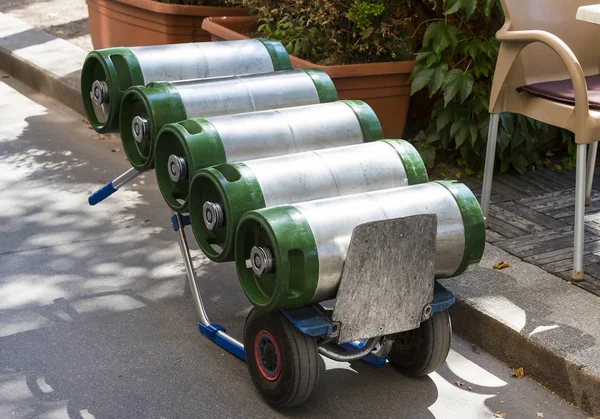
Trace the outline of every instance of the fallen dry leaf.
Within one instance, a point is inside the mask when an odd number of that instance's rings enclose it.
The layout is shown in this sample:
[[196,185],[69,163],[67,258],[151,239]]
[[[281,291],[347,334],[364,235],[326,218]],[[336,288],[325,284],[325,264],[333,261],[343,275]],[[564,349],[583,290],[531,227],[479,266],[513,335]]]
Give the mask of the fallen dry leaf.
[[497,412],[494,412],[494,417],[497,418],[506,418],[508,416],[506,412],[499,411],[495,411]]
[[460,381],[456,381],[455,384],[460,387],[464,386],[465,384],[464,382]]
[[538,418],[544,418],[544,414],[540,412],[537,412],[536,415]]
[[512,376],[518,379],[522,378],[525,375],[524,370],[522,367],[516,369],[511,372],[511,376]]
[[501,261],[493,265],[493,269],[499,269],[497,270],[504,269],[510,267],[510,262],[506,261]]

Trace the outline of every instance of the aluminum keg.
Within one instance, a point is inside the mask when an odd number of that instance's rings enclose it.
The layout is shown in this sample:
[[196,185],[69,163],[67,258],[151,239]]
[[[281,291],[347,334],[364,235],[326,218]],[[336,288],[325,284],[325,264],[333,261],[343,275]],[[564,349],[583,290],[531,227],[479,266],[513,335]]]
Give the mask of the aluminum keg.
[[[179,123],[166,125],[159,134],[155,148],[156,176],[161,193],[169,206],[177,212],[187,211],[190,181],[198,170],[223,163],[249,160],[372,141],[382,139],[383,135],[378,119],[372,109],[362,101],[339,101],[329,103],[201,119],[186,120]],[[225,175],[232,182],[238,174],[233,173]],[[285,176],[285,172],[277,175]]]
[[150,46],[128,48],[124,47],[96,50],[89,53],[84,62],[81,79],[81,91],[85,112],[92,126],[97,132],[104,133],[119,130],[119,109],[123,93],[131,86],[148,84],[152,82],[181,80],[274,72],[293,68],[288,55],[282,44],[277,41],[258,39],[248,40],[192,43]]
[[212,260],[221,262],[233,260],[234,234],[239,221],[246,212],[266,207],[347,195],[424,183],[428,181],[427,171],[420,155],[410,143],[402,140],[385,140],[240,162],[223,164],[200,170],[196,173],[190,186],[189,199],[190,220],[195,237],[202,251]]
[[246,213],[239,222],[235,240],[235,254],[237,273],[246,295],[255,306],[266,309],[292,308],[335,298],[353,229],[363,223],[420,214],[437,214],[437,230],[435,260],[435,274],[438,279],[456,276],[475,266],[482,257],[485,243],[485,232],[481,210],[475,197],[467,187],[460,183],[440,181],[405,187],[260,209]]
[[164,125],[194,118],[233,114],[329,102],[337,100],[337,93],[331,79],[323,71],[310,69],[304,70],[300,69],[261,74],[208,79],[153,83],[147,86],[133,86],[123,96],[120,113],[121,135],[124,150],[132,166],[141,172],[154,168],[153,149],[158,133]]

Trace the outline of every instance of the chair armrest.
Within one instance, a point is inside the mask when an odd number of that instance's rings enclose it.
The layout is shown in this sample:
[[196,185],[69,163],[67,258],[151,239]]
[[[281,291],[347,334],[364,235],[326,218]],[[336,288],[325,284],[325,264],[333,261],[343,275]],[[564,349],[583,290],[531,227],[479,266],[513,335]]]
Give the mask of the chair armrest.
[[496,38],[504,44],[510,51],[508,55],[510,62],[506,70],[503,79],[513,65],[514,61],[523,48],[533,43],[539,42],[549,47],[557,53],[565,65],[573,84],[575,96],[575,107],[577,118],[582,120],[589,115],[589,107],[587,86],[583,70],[576,56],[566,43],[554,34],[540,30],[511,31],[502,29],[496,33]]

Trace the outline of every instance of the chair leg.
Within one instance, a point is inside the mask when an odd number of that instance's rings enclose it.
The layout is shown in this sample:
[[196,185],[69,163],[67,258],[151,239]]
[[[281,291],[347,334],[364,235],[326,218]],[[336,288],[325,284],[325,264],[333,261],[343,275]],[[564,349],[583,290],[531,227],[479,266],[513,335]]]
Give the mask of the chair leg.
[[486,153],[481,201],[481,206],[486,228],[489,228],[489,221],[487,220],[491,196],[491,191],[492,185],[495,156],[499,118],[499,114],[491,114],[490,118],[488,134],[488,139]]
[[596,158],[598,147],[598,142],[594,142],[589,145],[588,151],[587,166],[586,189],[586,193],[585,204],[586,206],[590,205],[591,201],[591,195],[594,173],[595,168]]
[[574,235],[574,258],[572,276],[572,281],[582,281],[584,278],[583,266],[584,248],[584,223],[585,207],[586,185],[587,176],[586,169],[586,158],[587,144],[577,144],[576,171],[575,206]]

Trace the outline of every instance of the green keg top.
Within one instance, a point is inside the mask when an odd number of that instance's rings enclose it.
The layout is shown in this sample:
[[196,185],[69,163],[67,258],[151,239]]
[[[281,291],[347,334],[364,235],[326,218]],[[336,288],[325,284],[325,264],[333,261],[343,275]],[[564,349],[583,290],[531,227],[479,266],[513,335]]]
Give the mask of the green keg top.
[[[198,170],[226,162],[226,155],[218,132],[212,123],[202,117],[164,125],[160,131],[154,145],[155,167],[157,181],[161,192],[168,205],[177,212],[187,212],[190,180]],[[168,160],[171,153],[186,159],[188,178],[175,183],[170,179],[167,166]]]
[[[84,109],[91,125],[97,132],[104,133],[117,131],[119,127],[118,112],[123,92],[133,85],[144,84],[143,74],[139,63],[134,53],[129,48],[119,47],[92,51],[87,55],[82,68],[81,77],[81,92]],[[106,122],[100,122],[96,116],[90,96],[91,87],[95,80],[107,82],[109,89],[109,114]]]
[[333,102],[338,100],[338,96],[337,91],[333,82],[329,76],[325,72],[321,70],[308,68],[300,69],[300,70],[305,72],[306,74],[310,76],[316,88],[320,102],[320,103],[324,103]]
[[403,140],[382,140],[392,146],[398,153],[402,161],[408,181],[409,185],[419,184],[428,182],[429,180],[426,167],[422,158],[414,146],[407,141]]
[[342,102],[349,106],[355,113],[358,119],[363,134],[364,142],[369,142],[383,139],[384,138],[381,125],[377,116],[371,107],[363,101],[357,100],[342,100]]
[[[236,234],[235,252],[236,268],[241,285],[250,301],[257,307],[264,309],[276,309],[301,307],[311,302],[318,286],[319,268],[317,248],[313,233],[304,216],[292,205],[282,205],[248,212],[242,218],[238,226]],[[267,247],[273,254],[273,271],[258,278],[252,270],[247,268],[245,263],[253,246]]]
[[[120,111],[120,132],[124,150],[132,166],[138,170],[143,171],[151,170],[154,166],[153,148],[159,131],[166,124],[183,120],[187,118],[184,103],[175,86],[167,82],[157,82],[142,86],[132,86],[124,94]],[[150,137],[142,143],[138,143],[133,136],[131,125],[134,116],[140,116],[148,120],[150,132]]]
[[[246,212],[265,207],[263,192],[258,181],[251,170],[244,163],[229,163],[198,170],[194,176],[190,186],[189,199],[189,210],[192,229],[198,244],[207,257],[214,261],[221,262],[233,260],[233,253],[235,232],[238,222]],[[204,223],[203,206],[206,201],[216,202],[223,208],[225,225],[212,231],[208,230]],[[222,250],[218,251],[211,247],[212,243],[220,245]]]
[[481,209],[476,198],[468,187],[461,183],[454,181],[437,181],[435,182],[443,186],[452,193],[457,203],[461,213],[464,227],[465,241],[465,245],[462,262],[458,270],[452,276],[457,276],[476,267],[483,255],[485,247],[485,230],[484,221]]
[[264,45],[271,57],[273,65],[274,71],[287,70],[292,69],[292,66],[289,55],[285,48],[279,41],[263,38],[253,38],[260,42]]

